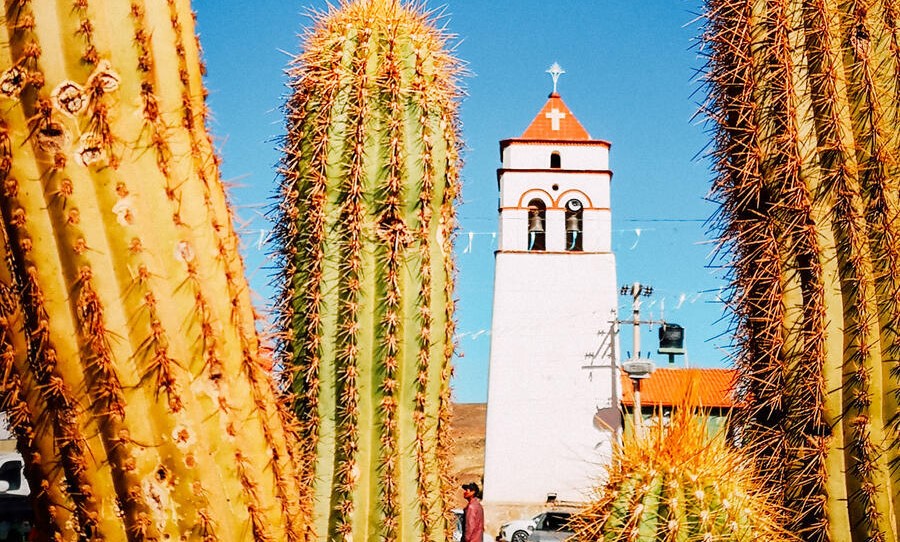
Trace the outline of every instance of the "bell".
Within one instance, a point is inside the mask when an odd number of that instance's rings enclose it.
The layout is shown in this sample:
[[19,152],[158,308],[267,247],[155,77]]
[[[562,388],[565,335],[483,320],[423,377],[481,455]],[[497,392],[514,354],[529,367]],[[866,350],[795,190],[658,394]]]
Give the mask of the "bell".
[[578,232],[581,230],[579,218],[577,214],[573,213],[566,216],[566,232]]
[[529,232],[544,232],[544,221],[542,217],[537,213],[535,212],[530,214],[529,219]]

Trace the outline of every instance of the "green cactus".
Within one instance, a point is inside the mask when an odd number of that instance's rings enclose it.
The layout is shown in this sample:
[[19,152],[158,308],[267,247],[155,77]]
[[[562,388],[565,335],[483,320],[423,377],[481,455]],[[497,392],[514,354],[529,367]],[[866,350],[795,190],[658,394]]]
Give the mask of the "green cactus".
[[277,236],[282,260],[280,326],[287,331],[277,352],[293,376],[307,486],[305,520],[319,540],[443,540],[454,527],[448,510],[453,487],[448,474],[451,355],[453,350],[453,268],[451,235],[455,227],[454,205],[459,189],[458,63],[446,50],[447,38],[423,10],[392,0],[360,0],[317,14],[302,51],[290,70],[292,94],[286,106],[287,124]]
[[709,55],[706,76],[709,94],[708,113],[714,124],[716,180],[712,191],[722,206],[718,218],[724,256],[730,262],[736,338],[735,358],[747,407],[738,420],[745,443],[762,459],[763,475],[779,490],[783,504],[796,511],[787,526],[810,541],[897,541],[900,537],[900,471],[898,467],[898,391],[900,387],[900,234],[898,163],[900,137],[900,5],[893,1],[762,1],[708,0],[704,42]]
[[297,519],[300,488],[289,415],[267,373],[271,364],[262,353],[231,216],[206,124],[201,62],[188,0],[16,0],[5,3],[0,38],[0,166],[0,407],[9,413],[34,491],[40,540],[298,540],[302,534]]
[[626,436],[624,442],[615,447],[611,464],[606,469],[606,483],[598,488],[593,500],[572,517],[571,525],[575,533],[572,539],[577,542],[785,542],[798,540],[779,525],[783,514],[773,503],[771,494],[758,483],[752,461],[730,446],[722,432],[709,436],[706,417],[685,404],[666,419],[660,413],[652,420],[654,424],[637,435]]

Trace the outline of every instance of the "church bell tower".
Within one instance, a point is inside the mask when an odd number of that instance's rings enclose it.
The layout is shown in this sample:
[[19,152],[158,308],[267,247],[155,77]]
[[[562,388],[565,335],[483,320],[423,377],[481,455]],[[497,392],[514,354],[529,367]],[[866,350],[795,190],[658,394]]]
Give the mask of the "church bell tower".
[[592,138],[555,90],[562,70],[555,64],[548,72],[553,76],[554,90],[522,136],[500,141],[502,165],[497,174],[499,189],[499,245],[496,255],[485,452],[484,507],[534,508],[548,502],[583,502],[602,474],[601,464],[609,460],[610,445],[619,426],[614,358],[616,347],[611,322],[617,302],[615,259],[611,249],[611,231],[609,142]]

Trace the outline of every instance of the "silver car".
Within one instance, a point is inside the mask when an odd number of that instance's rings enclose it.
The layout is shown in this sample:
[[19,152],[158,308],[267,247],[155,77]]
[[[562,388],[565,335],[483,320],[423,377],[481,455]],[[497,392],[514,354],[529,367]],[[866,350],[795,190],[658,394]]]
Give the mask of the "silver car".
[[553,511],[543,513],[535,517],[535,526],[527,538],[528,542],[535,542],[562,541],[566,540],[574,534],[569,525],[571,513],[560,511]]

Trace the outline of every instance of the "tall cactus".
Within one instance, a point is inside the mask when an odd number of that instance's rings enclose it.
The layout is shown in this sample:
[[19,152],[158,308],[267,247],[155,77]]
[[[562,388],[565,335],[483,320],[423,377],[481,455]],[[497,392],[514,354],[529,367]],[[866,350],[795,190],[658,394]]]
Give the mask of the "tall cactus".
[[41,540],[298,540],[299,473],[292,464],[289,417],[267,375],[236,237],[205,121],[202,67],[188,0],[15,0],[5,2],[0,30],[0,233],[0,392],[28,466]]
[[709,114],[714,122],[716,180],[713,191],[721,205],[719,221],[724,249],[731,260],[732,302],[736,317],[736,364],[741,374],[747,407],[742,418],[744,440],[766,460],[761,463],[786,504],[797,511],[789,526],[810,541],[897,541],[900,537],[900,471],[898,467],[898,392],[900,385],[900,219],[898,215],[900,136],[900,5],[893,1],[771,0],[708,0],[704,41],[708,51]]
[[615,447],[612,461],[607,467],[607,481],[596,490],[593,500],[575,515],[571,522],[574,542],[786,542],[798,540],[779,524],[785,514],[772,502],[772,493],[758,482],[752,460],[730,446],[722,432],[712,437],[707,431],[707,416],[687,406],[687,402],[667,419],[657,415],[651,428],[638,435],[626,435],[624,442]]
[[451,485],[448,475],[450,358],[453,350],[453,269],[451,235],[455,227],[454,205],[459,189],[458,63],[446,50],[447,38],[421,8],[392,0],[359,0],[319,13],[290,72],[293,93],[286,106],[287,123],[277,235],[284,270],[279,310],[282,328],[287,330],[278,350],[285,366],[292,371],[308,487],[306,521],[319,540],[443,540],[453,526],[448,519]]

